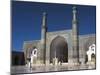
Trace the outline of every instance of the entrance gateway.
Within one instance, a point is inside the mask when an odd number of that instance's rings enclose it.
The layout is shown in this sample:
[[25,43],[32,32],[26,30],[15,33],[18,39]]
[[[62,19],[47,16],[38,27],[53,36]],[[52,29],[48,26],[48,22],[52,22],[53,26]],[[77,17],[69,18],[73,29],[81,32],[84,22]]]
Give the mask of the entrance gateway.
[[53,59],[56,58],[58,59],[58,62],[68,62],[68,49],[67,42],[66,42],[64,37],[58,36],[52,40],[50,47],[50,63],[53,63]]

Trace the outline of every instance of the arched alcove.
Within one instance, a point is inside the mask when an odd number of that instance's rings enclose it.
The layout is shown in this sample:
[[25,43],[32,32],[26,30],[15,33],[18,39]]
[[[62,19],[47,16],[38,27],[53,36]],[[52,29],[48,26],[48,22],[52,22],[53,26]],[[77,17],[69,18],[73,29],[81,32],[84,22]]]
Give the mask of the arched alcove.
[[[95,44],[95,37],[88,37],[86,43],[84,43],[84,48],[86,57],[85,55],[85,62],[88,62],[88,58],[87,51],[88,51],[90,46],[94,44]],[[92,58],[94,55],[93,53],[91,56]],[[93,58],[93,59],[94,59],[95,58]]]
[[58,37],[55,37],[52,41],[50,45],[50,62],[51,64],[53,62],[53,58],[56,58],[54,57],[58,58],[58,61],[63,62],[68,62],[68,47],[67,42],[64,37],[60,36],[56,36]]

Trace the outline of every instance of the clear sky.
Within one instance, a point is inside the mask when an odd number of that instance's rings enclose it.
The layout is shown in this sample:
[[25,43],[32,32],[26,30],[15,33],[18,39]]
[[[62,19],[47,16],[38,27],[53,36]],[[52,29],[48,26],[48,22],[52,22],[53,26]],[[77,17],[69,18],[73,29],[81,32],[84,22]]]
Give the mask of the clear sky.
[[[47,14],[47,24],[48,30],[47,30],[48,32],[53,31],[64,30],[71,29],[72,27],[72,9],[73,5],[65,4],[54,4],[42,3],[30,2],[12,1],[12,14],[11,12],[12,20],[12,50],[17,51],[21,51],[23,48],[23,43],[24,41],[39,40],[41,37],[41,30],[42,20],[42,16],[43,12],[46,12]],[[96,33],[96,7],[94,6],[90,6],[76,5],[77,9],[78,26],[79,30],[79,35],[90,34]]]

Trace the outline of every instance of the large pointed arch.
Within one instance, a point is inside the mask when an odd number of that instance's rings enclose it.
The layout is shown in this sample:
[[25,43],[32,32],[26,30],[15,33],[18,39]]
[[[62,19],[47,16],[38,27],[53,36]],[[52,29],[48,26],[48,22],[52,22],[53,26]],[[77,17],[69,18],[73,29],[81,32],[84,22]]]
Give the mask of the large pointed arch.
[[68,46],[67,42],[64,37],[60,36],[58,36],[54,38],[51,43],[50,48],[50,63],[54,62],[53,61],[53,58],[56,57],[58,58],[58,61],[63,62],[68,62]]

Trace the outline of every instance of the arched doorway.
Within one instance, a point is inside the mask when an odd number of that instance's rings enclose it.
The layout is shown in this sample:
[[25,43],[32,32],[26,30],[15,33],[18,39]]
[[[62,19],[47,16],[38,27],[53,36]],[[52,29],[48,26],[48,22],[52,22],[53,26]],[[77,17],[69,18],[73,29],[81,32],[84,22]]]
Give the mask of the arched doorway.
[[95,62],[96,60],[96,56],[93,52],[91,55],[91,61]]
[[68,62],[68,47],[67,42],[66,42],[64,37],[58,36],[52,40],[50,47],[50,62],[51,64],[53,62],[53,58],[56,58],[54,57],[58,58],[58,63],[59,61],[62,62]]

